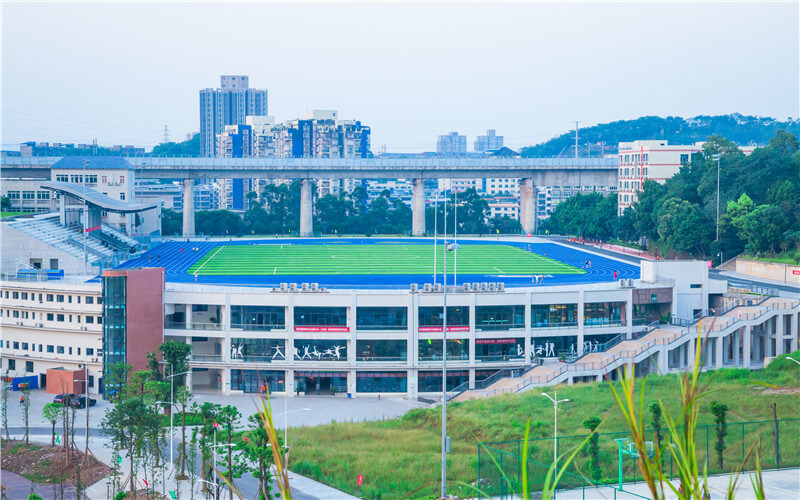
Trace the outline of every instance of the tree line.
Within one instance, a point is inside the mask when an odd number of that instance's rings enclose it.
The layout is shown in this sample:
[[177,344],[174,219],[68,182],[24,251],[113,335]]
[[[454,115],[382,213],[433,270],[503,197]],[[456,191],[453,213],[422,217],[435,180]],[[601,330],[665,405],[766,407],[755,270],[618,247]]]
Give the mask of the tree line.
[[[350,234],[376,235],[381,234],[411,234],[412,211],[409,205],[385,190],[370,201],[366,188],[359,186],[349,192],[319,197],[312,186],[314,228],[317,233],[323,235]],[[285,235],[297,233],[299,229],[300,209],[300,182],[296,181],[290,184],[267,185],[259,198],[256,192],[247,193],[247,210],[240,214],[229,210],[197,211],[195,215],[195,233],[210,236]],[[489,218],[489,203],[472,188],[460,193],[451,193],[447,199],[447,214],[448,232],[452,232],[457,222],[459,234],[518,234],[521,229],[519,222],[507,216]],[[180,236],[182,229],[182,214],[176,211],[165,209],[162,213],[162,233],[166,236]],[[425,215],[427,232],[432,234],[436,225],[440,233],[444,226],[445,204],[443,200],[435,206],[427,206]]]
[[[578,235],[588,238],[607,240],[616,238],[629,242],[645,242],[678,254],[723,260],[744,252],[757,256],[770,256],[783,252],[800,250],[800,144],[795,134],[779,130],[765,147],[758,148],[746,157],[733,142],[719,136],[710,137],[701,151],[680,168],[679,172],[662,184],[652,180],[646,180],[636,202],[619,217],[616,208],[616,195],[604,197],[597,194],[577,195],[559,204],[542,228],[552,233]],[[717,239],[717,155],[719,155],[719,235]]]

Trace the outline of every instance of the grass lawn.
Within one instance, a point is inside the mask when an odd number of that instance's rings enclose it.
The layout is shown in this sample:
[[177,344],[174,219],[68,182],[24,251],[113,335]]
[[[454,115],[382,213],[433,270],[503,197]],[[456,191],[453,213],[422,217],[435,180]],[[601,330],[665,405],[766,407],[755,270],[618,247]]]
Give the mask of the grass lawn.
[[[328,425],[290,430],[289,441],[296,440],[290,456],[291,469],[363,498],[418,498],[434,494],[439,490],[441,408],[413,410],[399,419],[362,423],[335,423]],[[452,494],[475,497],[475,492],[463,486],[477,480],[477,446],[479,442],[517,440],[523,437],[527,419],[531,418],[531,439],[550,438],[553,432],[553,405],[535,389],[524,393],[448,405],[448,432],[451,438],[448,472],[449,490]],[[761,371],[726,369],[702,374],[703,381],[712,381],[712,392],[700,404],[700,424],[714,424],[709,407],[712,399],[729,405],[728,423],[768,420],[772,418],[770,403],[776,402],[778,418],[795,418],[800,416],[800,367],[788,360],[782,360]],[[603,420],[598,432],[617,432],[623,429],[622,419],[607,382],[557,387],[559,399],[568,398],[570,402],[559,405],[559,436],[586,435],[582,422],[589,417],[596,416]],[[771,423],[746,426],[730,425],[729,430],[726,467],[736,467],[740,461],[741,439],[752,440],[761,434],[764,462],[767,467],[773,453]],[[644,400],[645,422],[650,422],[649,403],[662,399],[668,409],[677,411],[679,392],[677,375],[648,376]],[[800,466],[800,421],[780,427],[782,464]],[[603,478],[610,480],[616,479],[617,448],[611,436],[600,436]],[[532,459],[548,465],[552,458],[552,440],[533,443]],[[582,451],[575,462],[575,471],[589,478],[588,458]],[[560,452],[570,451],[582,441],[582,436],[561,441]],[[698,434],[698,448],[705,454],[705,430]],[[709,429],[709,452],[713,459],[714,433],[713,427]],[[493,467],[490,461],[482,460],[482,477],[487,477],[486,470]],[[357,475],[364,475],[363,486],[356,485]],[[765,388],[764,383],[775,384],[779,389]],[[512,443],[507,451],[516,452],[516,444]],[[792,356],[800,360],[800,351]],[[551,395],[555,388],[545,388]],[[632,467],[625,472],[632,474]]]
[[742,255],[743,259],[791,265],[800,265],[800,251],[795,250],[769,256],[764,256]]
[[[434,246],[424,244],[410,244],[379,243],[368,244],[297,245],[283,244],[225,245],[213,249],[188,270],[188,274],[211,275],[371,275],[413,274],[424,275],[433,273]],[[581,274],[585,271],[552,259],[512,246],[497,244],[462,245],[458,252],[457,271],[462,274]],[[437,272],[443,272],[444,250],[443,245],[438,245]],[[448,258],[448,273],[456,270],[452,252]]]
[[27,212],[7,212],[3,211],[5,212],[0,212],[0,218],[12,217],[16,216],[25,215],[29,213]]

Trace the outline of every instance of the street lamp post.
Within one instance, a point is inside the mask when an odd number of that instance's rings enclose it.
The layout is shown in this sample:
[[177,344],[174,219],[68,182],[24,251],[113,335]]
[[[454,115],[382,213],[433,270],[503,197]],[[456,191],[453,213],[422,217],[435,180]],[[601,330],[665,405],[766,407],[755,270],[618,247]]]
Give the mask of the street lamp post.
[[90,404],[88,390],[88,371],[89,370],[85,369],[85,375],[86,379],[82,380],[75,380],[75,382],[80,382],[84,383],[84,395],[85,399],[86,419],[85,451],[84,460],[88,457],[89,431],[89,410]]
[[558,400],[556,391],[554,391],[554,396],[552,397],[542,391],[541,395],[546,397],[553,402],[554,408],[554,438],[553,459],[553,463],[557,468],[558,450],[558,444],[557,421],[557,414],[558,404],[564,402],[571,401],[567,399]]
[[288,447],[288,419],[287,414],[300,411],[311,411],[311,408],[304,408],[296,409],[288,412],[288,397],[284,399],[284,410],[283,414],[284,418],[284,447]]
[[443,274],[444,281],[443,302],[443,354],[442,377],[442,392],[443,396],[442,405],[441,452],[441,497],[446,498],[447,485],[446,481],[447,464],[446,460],[447,448],[447,392],[446,388],[447,380],[446,366],[447,346],[447,286],[447,223],[447,197],[445,194],[444,201],[444,229],[443,227],[445,249],[443,260],[444,267]]
[[165,378],[169,379],[170,387],[170,403],[160,402],[169,405],[170,421],[170,462],[171,466],[174,466],[173,458],[174,456],[173,452],[174,436],[174,425],[173,427],[174,419],[174,382],[173,378],[190,373],[190,371],[186,371],[176,374],[173,373],[174,368],[171,362],[165,360],[158,363],[168,365],[170,369],[170,375]]
[[713,159],[716,160],[717,166],[717,172],[716,207],[716,241],[719,242],[719,226],[720,204],[720,162],[721,154],[717,154],[712,156]]

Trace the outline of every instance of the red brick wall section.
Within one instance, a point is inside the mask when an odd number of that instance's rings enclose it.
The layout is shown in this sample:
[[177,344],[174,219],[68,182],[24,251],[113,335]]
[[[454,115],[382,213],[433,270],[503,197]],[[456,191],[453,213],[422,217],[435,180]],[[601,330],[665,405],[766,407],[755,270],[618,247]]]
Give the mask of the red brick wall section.
[[163,297],[164,289],[164,268],[139,268],[135,269],[115,270],[104,271],[104,276],[127,276],[126,289],[127,303],[126,307],[127,333],[127,363],[131,365],[134,372],[146,368],[146,356],[148,352],[156,351],[158,347],[163,341],[164,309]]
[[84,394],[84,382],[79,382],[79,380],[87,380],[85,370],[77,370],[73,371],[61,369],[48,369],[46,373],[46,392],[49,394],[60,394],[64,393],[79,394]]

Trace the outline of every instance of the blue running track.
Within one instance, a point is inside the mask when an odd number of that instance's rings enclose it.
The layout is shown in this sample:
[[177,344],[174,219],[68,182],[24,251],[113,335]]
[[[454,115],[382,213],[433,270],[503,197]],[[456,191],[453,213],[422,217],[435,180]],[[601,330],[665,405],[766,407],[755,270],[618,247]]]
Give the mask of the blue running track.
[[[244,275],[214,276],[195,276],[187,272],[198,260],[218,246],[231,245],[246,245],[274,243],[316,245],[355,244],[370,244],[389,242],[409,244],[432,245],[434,239],[382,238],[325,238],[303,239],[294,238],[273,240],[263,239],[220,241],[169,241],[156,246],[137,258],[124,263],[116,269],[143,267],[164,267],[166,282],[262,287],[273,287],[283,283],[316,283],[329,288],[350,289],[355,288],[376,289],[407,288],[413,283],[420,285],[433,282],[433,275],[299,275],[256,276]],[[464,239],[457,242],[461,245],[480,244],[502,244],[530,250],[536,253],[582,269],[588,259],[592,266],[582,275],[547,275],[535,285],[531,276],[509,275],[457,275],[458,283],[471,282],[504,282],[507,287],[544,286],[609,282],[614,280],[613,275],[616,270],[619,279],[639,279],[639,266],[554,243],[535,243]],[[452,284],[453,276],[448,276],[448,283]],[[443,282],[441,274],[436,281]]]

